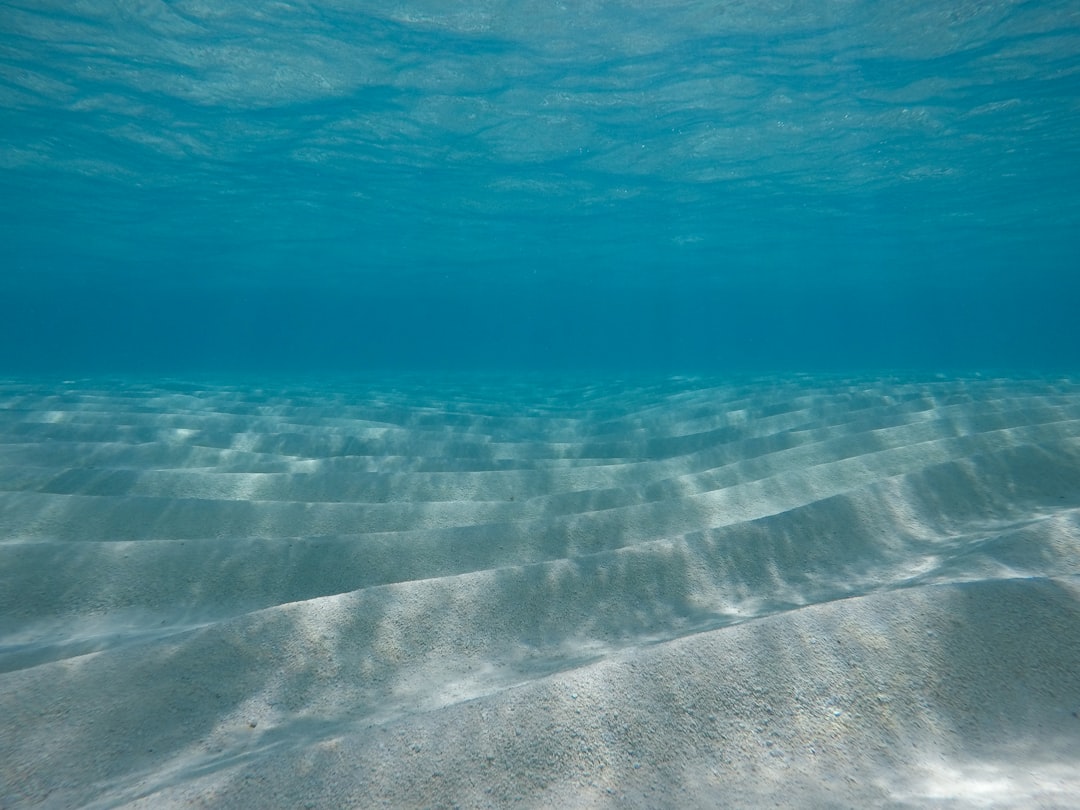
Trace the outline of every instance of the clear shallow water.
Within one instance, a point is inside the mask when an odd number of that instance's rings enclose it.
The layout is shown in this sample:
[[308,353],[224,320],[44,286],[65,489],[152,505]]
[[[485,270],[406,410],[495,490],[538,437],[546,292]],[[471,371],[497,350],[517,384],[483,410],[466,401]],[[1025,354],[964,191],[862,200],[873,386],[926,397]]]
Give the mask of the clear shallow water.
[[17,371],[567,368],[682,371],[744,369],[1076,367],[1080,190],[1080,17],[1075,3],[791,2],[750,3],[326,2],[35,2],[0,2],[0,293],[0,369]]
[[0,714],[15,733],[0,735],[0,780],[15,806],[432,806],[438,804],[650,807],[664,794],[686,807],[775,803],[836,804],[1070,804],[1077,784],[1080,361],[1075,319],[1080,299],[1080,8],[1070,2],[344,2],[0,0]]

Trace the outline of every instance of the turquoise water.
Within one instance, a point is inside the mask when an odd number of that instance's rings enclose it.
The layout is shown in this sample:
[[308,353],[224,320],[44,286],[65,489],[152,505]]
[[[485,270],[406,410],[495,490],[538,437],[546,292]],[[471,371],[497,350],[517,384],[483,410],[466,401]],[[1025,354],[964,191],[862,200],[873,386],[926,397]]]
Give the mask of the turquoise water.
[[1073,314],[1080,296],[1080,12],[1075,2],[511,2],[173,2],[24,0],[0,4],[0,372],[55,372],[421,369],[747,370],[1075,368],[1080,354]]
[[4,807],[592,807],[1080,807],[1080,30],[1078,0],[461,0],[0,0],[0,804]]

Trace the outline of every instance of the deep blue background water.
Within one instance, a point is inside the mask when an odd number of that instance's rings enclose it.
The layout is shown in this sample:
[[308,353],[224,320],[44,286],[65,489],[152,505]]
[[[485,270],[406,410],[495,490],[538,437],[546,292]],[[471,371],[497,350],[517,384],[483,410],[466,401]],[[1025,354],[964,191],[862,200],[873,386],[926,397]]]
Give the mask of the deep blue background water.
[[553,368],[683,371],[872,368],[1077,368],[1080,354],[1080,8],[1074,0],[1043,2],[512,2],[312,2],[25,0],[0,5],[0,372]]

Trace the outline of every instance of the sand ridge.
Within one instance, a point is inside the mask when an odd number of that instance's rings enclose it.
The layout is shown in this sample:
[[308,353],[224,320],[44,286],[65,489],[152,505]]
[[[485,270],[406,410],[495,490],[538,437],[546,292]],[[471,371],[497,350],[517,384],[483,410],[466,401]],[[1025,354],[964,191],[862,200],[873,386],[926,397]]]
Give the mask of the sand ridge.
[[679,379],[571,384],[543,381],[397,379],[271,386],[115,381],[45,386],[14,380],[0,390],[0,705],[12,730],[0,742],[4,806],[480,806],[781,806],[1068,805],[1080,796],[1074,751],[1080,741],[1080,386],[1067,379],[857,379],[801,377],[732,381]]

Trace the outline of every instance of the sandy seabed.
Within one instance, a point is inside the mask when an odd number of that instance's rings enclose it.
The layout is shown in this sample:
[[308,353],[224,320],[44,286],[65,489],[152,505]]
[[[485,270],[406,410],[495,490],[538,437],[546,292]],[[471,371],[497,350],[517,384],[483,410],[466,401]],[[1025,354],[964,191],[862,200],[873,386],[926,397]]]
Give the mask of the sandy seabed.
[[1080,382],[1065,378],[839,378],[607,380],[596,381],[388,378],[365,382],[8,381],[0,384],[0,807],[286,808],[407,807],[1080,807]]

